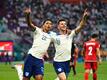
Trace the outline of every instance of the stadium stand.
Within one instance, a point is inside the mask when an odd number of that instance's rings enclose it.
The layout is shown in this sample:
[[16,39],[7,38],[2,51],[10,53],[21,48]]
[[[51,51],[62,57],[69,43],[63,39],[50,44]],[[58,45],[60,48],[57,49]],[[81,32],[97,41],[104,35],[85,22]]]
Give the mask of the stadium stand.
[[[91,33],[95,32],[99,34],[100,41],[103,49],[106,50],[107,50],[107,26],[106,28],[107,22],[107,0],[97,0],[99,1],[93,0],[59,0],[61,1],[53,0],[16,0],[2,0],[0,3],[0,40],[13,40],[15,45],[14,44],[14,49],[15,53],[20,53],[21,55],[25,55],[32,44],[32,33],[29,28],[28,28],[26,23],[25,18],[23,11],[26,7],[31,7],[32,9],[32,17],[33,21],[37,26],[41,26],[41,22],[47,18],[50,18],[56,23],[58,19],[63,18],[65,18],[69,20],[69,28],[72,29],[76,27],[76,25],[78,25],[80,18],[80,16],[82,16],[83,11],[86,7],[90,9],[91,15],[88,21],[87,22],[86,27],[82,32],[78,34],[78,38],[76,38],[76,42],[78,45],[79,43],[80,49],[83,44],[83,42],[87,40],[90,37],[88,37]],[[54,24],[54,31],[56,31],[56,24]],[[89,1],[88,3],[86,2]],[[67,2],[68,1],[70,2]],[[6,37],[3,37],[4,36]]]

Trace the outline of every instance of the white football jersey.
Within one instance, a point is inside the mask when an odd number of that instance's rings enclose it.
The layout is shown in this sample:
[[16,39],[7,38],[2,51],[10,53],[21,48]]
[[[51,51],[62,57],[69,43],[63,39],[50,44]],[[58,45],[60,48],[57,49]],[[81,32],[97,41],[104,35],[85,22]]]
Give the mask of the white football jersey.
[[35,57],[41,59],[42,59],[44,54],[47,50],[51,41],[50,35],[47,33],[43,32],[40,28],[36,27],[36,29],[34,33],[33,42],[32,46],[28,53],[29,54],[30,54]]
[[57,36],[54,35],[52,36],[54,43],[56,51],[54,59],[54,61],[61,62],[70,60],[71,56],[71,52],[72,44],[71,46],[73,39],[73,38],[75,35],[75,30],[73,30],[70,35],[55,35]]

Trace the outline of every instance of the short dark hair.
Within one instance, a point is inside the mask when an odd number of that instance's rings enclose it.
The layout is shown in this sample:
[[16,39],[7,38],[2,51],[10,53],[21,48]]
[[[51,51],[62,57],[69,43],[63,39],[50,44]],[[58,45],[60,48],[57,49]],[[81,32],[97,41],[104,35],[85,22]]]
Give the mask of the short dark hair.
[[93,38],[97,38],[98,36],[99,35],[95,33],[90,36]]
[[65,21],[68,25],[68,20],[64,19],[59,19],[57,23],[58,25],[61,21]]
[[42,22],[42,26],[46,21],[49,21],[54,22],[50,19],[46,19]]

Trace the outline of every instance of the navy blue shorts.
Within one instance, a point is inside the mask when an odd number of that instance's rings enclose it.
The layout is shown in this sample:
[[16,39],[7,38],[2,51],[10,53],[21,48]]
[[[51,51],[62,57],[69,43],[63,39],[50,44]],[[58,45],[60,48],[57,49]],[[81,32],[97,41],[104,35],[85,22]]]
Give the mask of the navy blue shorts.
[[23,76],[29,78],[32,76],[39,75],[43,75],[44,73],[44,64],[42,59],[39,59],[34,57],[30,54],[29,54],[26,59],[24,65],[24,69]]
[[53,65],[55,70],[57,74],[64,72],[65,72],[65,73],[67,77],[69,73],[71,68],[70,67],[70,61],[60,62],[55,62],[54,60]]

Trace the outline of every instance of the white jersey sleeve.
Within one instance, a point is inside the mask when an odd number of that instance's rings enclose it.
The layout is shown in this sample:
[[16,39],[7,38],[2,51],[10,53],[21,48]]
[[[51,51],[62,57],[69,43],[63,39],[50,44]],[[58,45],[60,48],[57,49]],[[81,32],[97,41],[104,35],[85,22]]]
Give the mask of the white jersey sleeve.
[[70,38],[74,37],[76,35],[75,30],[74,31],[73,29],[69,35]]
[[38,34],[41,33],[41,28],[36,27],[35,32],[34,30],[34,34]]

